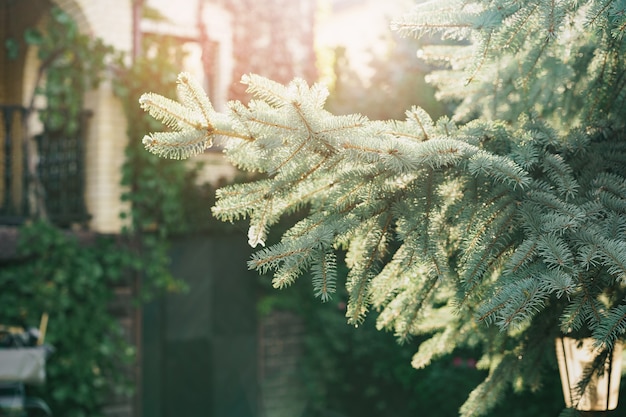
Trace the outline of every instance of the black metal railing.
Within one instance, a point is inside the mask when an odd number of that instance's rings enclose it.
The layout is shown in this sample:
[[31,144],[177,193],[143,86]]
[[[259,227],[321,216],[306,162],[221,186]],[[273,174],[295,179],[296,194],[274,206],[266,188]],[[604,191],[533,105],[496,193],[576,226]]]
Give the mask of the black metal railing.
[[[10,225],[19,224],[37,215],[43,215],[52,222],[61,227],[68,227],[74,224],[84,224],[89,218],[85,203],[85,140],[87,123],[90,113],[82,112],[78,132],[71,134],[47,131],[35,136],[34,146],[29,146],[25,127],[26,111],[23,107],[0,105],[0,146],[1,150],[0,165],[3,180],[0,190],[0,224]],[[29,169],[29,164],[35,168]]]
[[37,173],[44,195],[45,209],[48,219],[59,226],[66,227],[77,223],[81,224],[86,222],[90,217],[86,209],[84,196],[85,192],[85,140],[87,123],[92,114],[85,110],[81,115],[78,131],[72,134],[68,134],[61,131],[57,132],[45,132],[36,136],[39,161],[37,168]]
[[26,118],[26,109],[20,106],[10,105],[1,105],[0,110],[0,169],[2,173],[2,181],[0,181],[0,223],[12,225],[21,223],[29,213],[28,194],[28,157],[24,139]]

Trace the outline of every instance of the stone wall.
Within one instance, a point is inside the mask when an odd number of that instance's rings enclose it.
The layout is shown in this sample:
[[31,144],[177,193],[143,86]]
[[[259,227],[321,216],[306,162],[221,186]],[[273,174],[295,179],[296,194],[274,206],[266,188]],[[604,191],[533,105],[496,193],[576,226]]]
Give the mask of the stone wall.
[[292,312],[277,310],[262,318],[259,325],[259,377],[261,393],[260,408],[262,417],[287,417],[302,416],[306,405],[306,398],[299,368],[299,362],[304,348],[303,339],[305,329],[301,319]]
[[[129,277],[125,285],[121,285],[113,289],[115,296],[110,306],[110,312],[117,318],[124,332],[126,342],[135,347],[138,355],[141,355],[141,327],[140,310],[133,301],[136,297],[135,292],[136,281],[133,277]],[[139,417],[143,414],[141,412],[140,393],[140,372],[139,365],[141,356],[139,356],[135,364],[129,366],[126,370],[129,380],[136,384],[135,396],[130,397],[113,392],[110,393],[108,400],[103,409],[103,413],[105,417]]]

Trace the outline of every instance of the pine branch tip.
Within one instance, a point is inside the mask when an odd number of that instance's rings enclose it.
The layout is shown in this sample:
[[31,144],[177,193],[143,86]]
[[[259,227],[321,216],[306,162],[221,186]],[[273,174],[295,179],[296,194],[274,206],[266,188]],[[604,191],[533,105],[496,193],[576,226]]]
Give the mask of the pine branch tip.
[[182,72],[178,74],[177,81],[180,83],[189,83],[190,79],[194,79],[193,78],[188,72]]
[[142,143],[146,149],[150,150],[154,145],[154,141],[155,142],[152,136],[148,134],[146,134],[142,139]]

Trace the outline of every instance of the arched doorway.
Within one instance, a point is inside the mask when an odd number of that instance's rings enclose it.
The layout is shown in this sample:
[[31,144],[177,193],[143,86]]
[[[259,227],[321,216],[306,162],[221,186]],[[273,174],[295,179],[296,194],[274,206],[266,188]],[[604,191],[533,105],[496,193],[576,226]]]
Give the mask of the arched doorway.
[[21,224],[32,212],[34,203],[30,200],[31,154],[32,150],[28,139],[30,135],[29,131],[31,116],[32,98],[39,65],[36,58],[36,52],[26,41],[28,28],[35,28],[49,10],[51,3],[47,0],[39,0],[27,2],[4,0],[0,2],[0,42],[7,47],[0,56],[0,179],[0,223],[6,225]]
[[[87,112],[72,116],[72,124],[79,126],[79,137],[68,137],[49,141],[50,126],[43,127],[38,121],[36,113],[48,106],[34,94],[36,86],[41,86],[54,59],[39,58],[33,28],[44,31],[49,21],[54,21],[59,15],[51,12],[56,9],[68,16],[81,36],[88,35],[90,39],[101,39],[102,23],[110,25],[119,15],[130,15],[130,9],[121,8],[105,16],[101,15],[102,2],[69,0],[34,0],[30,1],[0,0],[0,22],[5,21],[7,25],[0,25],[0,40],[12,46],[12,56],[0,55],[0,117],[0,141],[0,178],[5,179],[0,186],[0,224],[19,224],[26,216],[46,217],[62,227],[81,227],[108,233],[117,233],[122,226],[119,216],[121,205],[119,197],[122,193],[120,182],[124,147],[127,140],[124,115],[119,102],[115,99],[109,82],[102,83],[97,89],[83,92],[83,109],[89,109],[94,116],[89,120]],[[121,30],[111,42],[127,47],[131,35]],[[47,185],[43,184],[46,176],[52,178]],[[45,153],[52,153],[53,157],[44,159]],[[98,29],[92,22],[98,22]]]

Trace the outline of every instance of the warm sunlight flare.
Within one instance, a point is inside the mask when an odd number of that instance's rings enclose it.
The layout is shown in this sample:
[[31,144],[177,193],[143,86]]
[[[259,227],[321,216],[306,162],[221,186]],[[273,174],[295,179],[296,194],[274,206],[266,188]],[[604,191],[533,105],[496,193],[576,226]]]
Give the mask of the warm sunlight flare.
[[387,43],[386,38],[390,33],[390,22],[408,8],[413,3],[409,0],[391,0],[387,1],[371,0],[319,0],[319,7],[320,11],[317,23],[316,41],[318,46],[318,52],[322,55],[339,47],[343,47],[352,65],[365,80],[372,75],[371,69],[367,67],[372,55],[386,53]]

